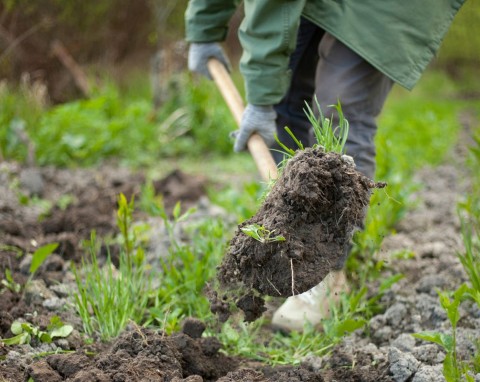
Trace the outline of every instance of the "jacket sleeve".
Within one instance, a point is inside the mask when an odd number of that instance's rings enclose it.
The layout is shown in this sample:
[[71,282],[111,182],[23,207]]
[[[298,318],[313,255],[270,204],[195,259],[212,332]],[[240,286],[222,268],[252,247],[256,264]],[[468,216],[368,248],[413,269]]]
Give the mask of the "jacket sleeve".
[[245,16],[239,30],[239,38],[243,48],[243,52],[240,64],[240,69],[245,79],[246,97],[248,102],[255,105],[270,105],[278,103],[283,97],[287,90],[290,83],[291,74],[288,68],[289,58],[295,47],[300,17],[306,1],[302,0],[244,0]]
[[229,21],[236,9],[236,0],[190,0],[188,4],[185,16],[186,40],[189,42],[217,42],[225,40],[228,30],[228,25]]

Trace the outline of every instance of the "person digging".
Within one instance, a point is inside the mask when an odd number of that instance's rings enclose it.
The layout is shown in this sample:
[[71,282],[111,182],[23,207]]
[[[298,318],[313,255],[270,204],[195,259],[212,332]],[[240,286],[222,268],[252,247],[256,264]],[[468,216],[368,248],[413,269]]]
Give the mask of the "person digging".
[[[237,33],[243,50],[240,62],[240,70],[244,79],[247,103],[234,146],[236,153],[245,150],[247,141],[251,134],[258,133],[272,149],[272,155],[278,164],[284,159],[279,146],[274,140],[275,133],[286,147],[296,149],[297,145],[283,127],[288,126],[296,138],[306,146],[311,146],[314,142],[311,125],[304,111],[306,101],[313,107],[314,97],[318,100],[320,110],[326,112],[330,105],[340,102],[345,118],[349,121],[350,129],[346,145],[346,154],[354,158],[357,171],[372,180],[375,173],[375,146],[376,120],[394,83],[411,90],[417,82],[437,51],[446,32],[464,0],[449,0],[442,2],[432,0],[399,2],[395,0],[367,0],[363,1],[343,0],[333,2],[322,0],[244,0],[244,18]],[[220,44],[227,35],[229,21],[236,9],[235,0],[190,0],[185,14],[186,26],[186,39],[189,43],[188,64],[190,70],[211,78],[207,64],[209,58],[216,58],[229,70],[230,64]],[[316,326],[328,312],[330,303],[348,288],[343,268],[348,254],[349,244],[331,268],[331,272],[317,285],[307,291],[287,298],[285,302],[273,315],[272,324],[285,330],[302,330],[306,321]],[[338,118],[334,111],[333,118]]]

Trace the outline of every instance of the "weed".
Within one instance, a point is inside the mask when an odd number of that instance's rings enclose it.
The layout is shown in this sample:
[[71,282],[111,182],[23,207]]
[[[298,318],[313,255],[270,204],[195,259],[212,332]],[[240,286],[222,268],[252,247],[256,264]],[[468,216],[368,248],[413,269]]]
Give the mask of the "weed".
[[73,330],[73,326],[64,324],[58,316],[54,316],[50,319],[50,323],[47,328],[47,331],[42,331],[39,327],[27,322],[14,321],[12,324],[10,329],[14,337],[6,339],[0,339],[5,345],[14,345],[29,344],[32,340],[36,340],[42,343],[51,343],[54,338],[65,338],[69,336]]
[[334,152],[339,154],[343,154],[349,130],[349,124],[343,114],[340,102],[335,105],[330,105],[336,110],[338,117],[338,124],[335,128],[333,125],[335,119],[333,115],[329,118],[325,118],[316,97],[315,96],[314,100],[318,113],[318,117],[317,117],[308,103],[305,103],[306,107],[305,112],[313,128],[314,135],[317,142],[315,146],[322,146],[326,152]]
[[[59,244],[57,243],[51,243],[40,247],[32,254],[32,258],[29,270],[29,277],[26,282],[26,285],[30,283],[34,277],[36,272],[44,262],[57,248]],[[17,293],[21,292],[23,286],[15,282],[10,269],[6,268],[5,271],[5,278],[1,280],[1,284],[13,292]],[[18,248],[10,246],[4,246],[5,249],[17,251],[17,256],[22,256],[22,251],[18,250]]]
[[438,292],[441,305],[446,313],[452,328],[451,334],[447,334],[435,332],[424,332],[412,334],[414,337],[440,345],[446,352],[446,356],[443,365],[443,373],[447,382],[458,382],[465,378],[464,380],[473,382],[474,378],[470,375],[471,368],[468,363],[459,361],[457,357],[456,338],[457,325],[460,318],[459,309],[460,304],[465,298],[469,290],[467,284],[462,284],[452,295],[452,299],[449,292]]
[[118,271],[108,255],[104,268],[100,268],[97,256],[98,247],[95,232],[91,233],[90,248],[90,262],[82,261],[81,271],[73,267],[78,292],[74,294],[76,308],[83,322],[85,331],[90,335],[98,332],[102,340],[107,340],[116,336],[125,328],[129,321],[142,322],[147,305],[150,289],[150,277],[148,273],[149,268],[144,262],[144,252],[142,248],[134,248],[135,237],[132,237],[131,220],[134,206],[133,199],[128,203],[124,196],[120,194],[117,221],[123,240],[123,246],[120,252]]
[[[344,153],[345,146],[349,130],[349,123],[344,117],[340,102],[335,105],[329,105],[336,110],[338,117],[338,124],[335,128],[333,124],[336,119],[333,114],[330,118],[325,118],[316,97],[314,97],[315,109],[319,111],[317,116],[310,105],[306,102],[304,112],[312,126],[316,142],[313,146],[314,149],[320,147],[326,152],[335,152],[340,154]],[[295,155],[295,150],[284,145],[277,136],[274,138],[283,151],[279,151],[284,155],[284,160],[279,166],[280,173],[285,166],[289,159]],[[289,128],[285,126],[285,130],[295,143],[300,150],[304,150],[305,148],[302,142],[298,140]]]
[[175,234],[178,223],[184,221],[194,211],[190,210],[183,214],[180,213],[180,203],[173,210],[173,220],[168,217],[162,205],[157,206],[158,213],[162,216],[170,239],[170,245],[167,258],[161,260],[161,265],[163,276],[155,297],[153,305],[149,310],[150,318],[148,322],[155,322],[165,328],[168,332],[179,329],[180,322],[184,317],[194,316],[204,320],[211,318],[209,303],[202,293],[206,285],[214,276],[216,267],[225,249],[225,229],[220,219],[210,219],[186,226],[183,236],[190,238],[186,243],[180,242]]
[[[480,166],[480,132],[477,132],[477,135],[473,135],[477,145],[470,147],[470,158],[469,165],[471,172],[472,189],[468,196],[458,206],[458,214],[461,224],[461,230],[465,251],[462,253],[458,252],[457,255],[460,260],[472,286],[476,293],[472,296],[475,300],[475,296],[480,293],[480,198],[479,194],[480,190],[480,177],[477,173],[478,166]],[[480,297],[477,301],[480,307]]]
[[264,189],[259,182],[248,182],[243,184],[240,190],[231,185],[226,187],[221,190],[215,189],[209,189],[208,192],[209,199],[213,203],[222,207],[227,211],[230,211],[233,215],[237,217],[237,222],[243,222],[253,216],[258,209]]
[[37,271],[44,262],[57,248],[59,244],[57,243],[52,243],[39,247],[32,255],[32,259],[29,270],[29,277],[26,284],[29,284]]
[[270,231],[263,226],[256,224],[251,224],[243,227],[241,229],[242,232],[263,244],[275,242],[286,241],[285,237],[281,235],[272,236],[275,230]]
[[5,268],[5,279],[0,280],[2,285],[3,285],[10,290],[15,293],[19,293],[21,291],[22,287],[22,286],[14,281],[13,277],[9,268]]

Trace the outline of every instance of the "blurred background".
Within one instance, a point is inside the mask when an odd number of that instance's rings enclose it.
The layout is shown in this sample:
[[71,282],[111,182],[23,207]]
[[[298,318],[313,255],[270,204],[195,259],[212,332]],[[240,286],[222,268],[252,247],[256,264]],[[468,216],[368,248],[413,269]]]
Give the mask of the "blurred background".
[[[133,70],[152,71],[152,64],[166,75],[184,69],[187,47],[183,40],[184,30],[184,14],[187,4],[187,0],[105,0],[94,2],[81,2],[70,0],[40,0],[36,1],[16,0],[2,0],[0,7],[0,77],[18,82],[27,72],[32,81],[40,80],[47,85],[49,98],[53,103],[65,102],[81,95],[81,90],[75,84],[71,74],[55,52],[56,43],[60,43],[78,64],[86,70],[93,67],[98,76],[105,72],[115,76],[119,80],[125,80]],[[469,68],[476,68],[480,60],[480,2],[469,0],[463,8],[454,23],[433,66],[444,70],[453,77],[463,76]],[[242,16],[239,11],[232,20],[231,31],[225,45],[235,64],[240,51],[235,31]]]
[[[228,111],[211,83],[191,75],[186,69],[187,45],[184,41],[184,16],[187,0],[109,0],[82,2],[70,0],[2,0],[0,6],[0,157],[25,161],[29,154],[25,141],[25,135],[35,145],[35,162],[40,165],[90,165],[114,155],[133,165],[143,165],[160,157],[177,156],[183,153],[194,155],[212,151],[212,139],[203,132],[213,128],[217,133],[214,151],[220,154],[230,153],[232,148],[227,133],[235,128]],[[480,97],[478,76],[480,61],[480,1],[468,0],[461,10],[429,71],[441,74],[431,85],[432,90],[447,82],[462,97]],[[240,9],[233,18],[225,46],[234,66],[233,78],[242,92],[242,81],[236,69],[241,50],[236,37],[236,30],[242,18]],[[89,138],[95,136],[95,143]]]

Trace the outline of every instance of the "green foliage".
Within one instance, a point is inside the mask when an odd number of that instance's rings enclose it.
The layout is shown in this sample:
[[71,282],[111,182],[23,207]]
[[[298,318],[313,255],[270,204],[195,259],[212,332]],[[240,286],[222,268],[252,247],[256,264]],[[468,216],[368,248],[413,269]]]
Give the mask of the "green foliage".
[[173,212],[173,219],[169,218],[161,204],[157,206],[159,216],[163,219],[170,241],[169,253],[161,262],[163,276],[160,284],[156,290],[153,306],[149,310],[149,323],[154,322],[163,326],[168,332],[179,329],[181,321],[185,317],[194,316],[204,320],[211,318],[209,304],[203,292],[206,285],[212,280],[217,266],[225,250],[225,231],[221,219],[211,219],[190,224],[185,228],[186,242],[180,242],[174,234],[180,222],[185,220],[194,211],[190,210],[183,214],[180,213],[180,204],[177,205]]
[[366,288],[350,295],[342,294],[340,298],[340,304],[331,306],[331,317],[322,320],[322,331],[307,323],[302,332],[293,331],[287,336],[277,332],[266,341],[262,332],[264,321],[260,320],[251,324],[239,323],[234,324],[230,322],[223,324],[221,332],[218,337],[228,353],[240,355],[274,365],[283,364],[299,364],[308,355],[322,356],[326,354],[348,334],[363,327],[368,322],[364,317],[366,307],[365,298]]
[[57,249],[58,245],[58,243],[52,243],[43,246],[39,248],[34,252],[32,256],[32,260],[29,271],[32,276],[48,257]]
[[6,158],[25,161],[27,156],[26,147],[18,132],[22,130],[35,147],[37,165],[47,165],[70,166],[75,165],[88,166],[96,164],[110,157],[119,158],[131,165],[151,164],[160,157],[183,155],[199,156],[209,152],[228,154],[232,153],[232,145],[228,133],[234,129],[234,124],[226,107],[209,81],[202,79],[198,85],[193,84],[189,75],[176,77],[176,85],[171,91],[171,96],[159,111],[153,112],[148,88],[143,88],[134,96],[109,82],[96,91],[91,98],[71,102],[46,109],[36,106],[26,90],[15,90],[4,87],[0,88],[0,125],[7,127],[0,130],[0,153]]
[[14,336],[7,339],[0,339],[5,345],[14,345],[29,344],[33,340],[43,343],[51,343],[56,338],[65,338],[69,336],[73,330],[73,326],[64,324],[58,316],[54,316],[50,319],[50,323],[47,327],[47,331],[42,331],[39,327],[27,322],[14,321],[11,326],[11,331]]
[[[29,271],[30,274],[26,284],[30,283],[34,276],[37,271],[40,267],[45,261],[57,248],[59,244],[57,243],[52,243],[39,247],[32,255],[32,259]],[[22,285],[15,282],[12,275],[11,270],[7,268],[5,271],[5,279],[2,279],[1,284],[3,285],[12,291],[18,293],[22,290]],[[16,251],[19,258],[22,254],[22,251],[19,251],[16,247],[8,246],[3,247],[9,250]]]
[[264,191],[264,188],[258,181],[243,183],[241,189],[232,185],[227,185],[221,189],[215,188],[208,189],[208,196],[212,203],[221,207],[230,212],[237,217],[237,222],[240,223],[252,217],[258,210],[261,198]]
[[443,363],[443,373],[447,382],[459,382],[465,378],[465,380],[473,380],[470,372],[471,368],[468,363],[457,360],[456,341],[456,335],[457,325],[460,318],[459,309],[460,303],[465,299],[469,289],[466,284],[462,284],[450,297],[451,293],[447,292],[438,292],[441,305],[446,313],[452,328],[452,334],[447,334],[435,332],[424,332],[412,334],[414,337],[440,345],[446,352],[446,356]]
[[36,122],[44,112],[44,108],[35,97],[33,92],[24,84],[16,89],[10,87],[4,82],[0,82],[0,102],[1,106],[0,111],[0,157],[9,158],[15,160],[25,160],[27,156],[27,147],[21,139],[21,132],[34,127]]
[[241,322],[234,324],[227,322],[222,325],[221,333],[217,335],[219,339],[222,343],[227,353],[238,355],[263,362],[273,365],[283,364],[296,365],[300,364],[301,360],[308,355],[325,355],[336,344],[330,342],[327,336],[310,326],[303,332],[292,332],[289,336],[285,336],[280,333],[274,333],[272,337],[265,340],[265,334],[262,330],[262,326],[265,324],[263,320],[258,320],[251,324]]
[[150,288],[150,281],[149,268],[145,261],[143,248],[134,248],[136,239],[131,228],[131,220],[134,206],[133,201],[128,202],[122,194],[119,198],[118,216],[117,221],[121,232],[123,245],[119,257],[118,271],[113,264],[109,255],[103,268],[99,266],[97,255],[98,247],[95,233],[92,232],[90,243],[90,257],[89,262],[83,260],[80,272],[75,266],[73,270],[78,290],[74,295],[76,308],[83,322],[85,331],[90,335],[98,333],[103,341],[116,337],[125,328],[129,321],[142,322],[147,307]]
[[330,316],[321,321],[322,331],[306,322],[302,332],[291,331],[287,336],[277,332],[272,335],[261,330],[266,326],[263,319],[250,324],[227,321],[222,327],[221,332],[218,336],[228,353],[247,357],[274,365],[281,364],[299,364],[307,355],[323,356],[329,352],[349,334],[364,327],[372,315],[378,311],[378,302],[391,285],[399,280],[400,276],[394,276],[385,280],[382,284],[377,295],[370,298],[366,298],[367,288],[365,287],[349,294],[343,293],[339,296],[339,303],[332,303],[330,307]]
[[286,240],[284,236],[280,235],[273,236],[275,230],[270,231],[263,226],[256,224],[252,224],[243,226],[241,229],[242,232],[263,244],[275,242],[285,241]]
[[471,192],[468,193],[464,201],[460,202],[458,206],[458,213],[461,224],[461,230],[465,251],[457,254],[473,288],[476,293],[472,296],[480,306],[480,298],[476,299],[480,292],[480,175],[478,175],[478,169],[480,165],[480,129],[477,130],[474,136],[475,145],[470,148],[470,158],[469,165],[471,176]]

